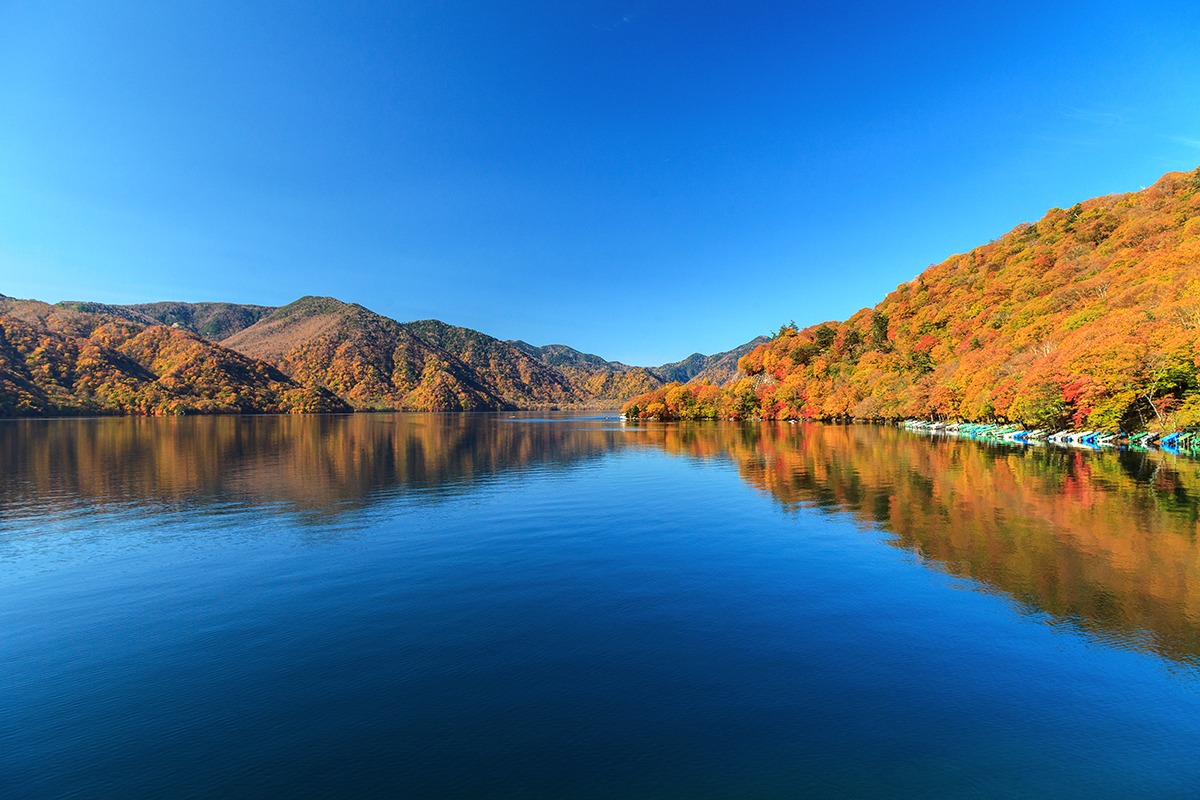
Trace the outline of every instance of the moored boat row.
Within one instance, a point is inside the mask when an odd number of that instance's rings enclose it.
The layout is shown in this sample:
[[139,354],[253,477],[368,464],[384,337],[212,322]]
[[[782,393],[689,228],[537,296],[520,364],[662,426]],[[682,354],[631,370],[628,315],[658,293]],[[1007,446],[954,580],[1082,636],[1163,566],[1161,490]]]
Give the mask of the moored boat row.
[[909,430],[934,435],[944,435],[1023,444],[1038,443],[1089,448],[1118,447],[1133,449],[1148,449],[1152,447],[1178,454],[1200,455],[1200,430],[1187,430],[1164,433],[1149,432],[1129,433],[1121,431],[1028,430],[1018,425],[1006,423],[962,423],[928,420],[907,420],[901,425]]

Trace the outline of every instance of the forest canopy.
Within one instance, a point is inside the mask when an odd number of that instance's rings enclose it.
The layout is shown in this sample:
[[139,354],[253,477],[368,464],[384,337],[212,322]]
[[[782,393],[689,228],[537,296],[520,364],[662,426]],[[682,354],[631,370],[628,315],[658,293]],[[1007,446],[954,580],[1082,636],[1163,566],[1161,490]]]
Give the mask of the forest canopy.
[[720,389],[704,384],[670,385],[635,397],[623,407],[627,415],[646,418],[893,419],[918,417],[978,421],[1013,421],[1030,427],[1107,429],[1178,428],[1200,423],[1200,171],[1169,173],[1145,191],[1094,198],[1065,209],[1053,208],[1037,223],[1020,225],[999,239],[932,266],[874,306],[845,319],[800,329],[791,323],[739,361],[740,374]]

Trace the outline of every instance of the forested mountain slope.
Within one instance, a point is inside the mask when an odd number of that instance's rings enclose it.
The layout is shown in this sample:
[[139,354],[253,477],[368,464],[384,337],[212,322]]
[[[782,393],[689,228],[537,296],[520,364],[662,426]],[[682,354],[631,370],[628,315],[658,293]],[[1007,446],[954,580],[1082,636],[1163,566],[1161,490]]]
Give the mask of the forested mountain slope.
[[55,304],[60,307],[83,312],[107,314],[145,325],[159,324],[183,328],[211,341],[220,341],[255,323],[264,316],[274,311],[275,307],[217,302],[186,303],[182,302],[159,302],[144,304],[114,305],[85,301],[65,301]]
[[471,369],[496,395],[504,398],[511,407],[541,407],[586,401],[594,398],[580,396],[562,373],[506,342],[474,330],[452,325],[436,320],[422,320],[402,324],[403,328],[420,340],[448,353]]
[[150,414],[335,411],[347,410],[347,406],[327,391],[303,387],[269,365],[216,345],[186,330],[159,325],[144,325],[121,316],[77,310],[29,300],[16,300],[0,296],[0,416],[118,413]]
[[667,382],[708,381],[714,383],[723,383],[734,377],[737,372],[740,358],[769,340],[766,336],[761,336],[732,350],[710,355],[695,353],[680,361],[663,365],[652,369]]
[[632,396],[661,386],[666,381],[651,368],[632,366],[618,362],[606,360],[599,356],[582,352],[561,344],[553,344],[539,347],[517,340],[508,342],[512,346],[537,359],[559,372],[567,379],[576,395],[596,401],[613,401],[620,402]]
[[1147,190],[1086,200],[1066,210],[1054,208],[1035,224],[1023,224],[994,241],[929,268],[913,281],[900,286],[873,309],[863,309],[848,320],[800,329],[788,326],[739,361],[745,374],[721,389],[709,385],[669,386],[630,401],[627,413],[653,417],[882,418],[937,417],[971,420],[1009,420],[1036,427],[1138,428],[1148,426],[1177,427],[1200,422],[1200,169],[1190,173],[1169,173]]
[[248,327],[274,311],[275,307],[221,302],[184,303],[180,302],[157,302],[128,306],[132,310],[142,313],[163,325],[177,325],[212,341],[220,341]]
[[[193,413],[362,410],[460,411],[610,405],[666,382],[650,368],[632,367],[558,345],[538,348],[523,342],[505,342],[479,332],[433,320],[401,323],[356,305],[325,297],[305,297],[282,308],[224,303],[160,303],[120,305],[71,300],[53,305],[0,296],[0,416],[95,413]],[[730,361],[728,353],[704,358],[705,363]]]
[[509,341],[512,345],[552,366],[566,376],[579,395],[599,400],[621,400],[656,389],[672,381],[707,380],[720,383],[728,380],[736,374],[738,359],[761,343],[768,341],[767,337],[760,337],[731,350],[709,355],[695,353],[682,360],[655,367],[641,367],[605,360],[596,355],[584,353],[564,345],[555,344],[537,347],[521,341]]
[[304,385],[324,387],[345,400],[356,410],[395,409],[422,410],[480,410],[515,407],[494,388],[486,383],[475,371],[445,350],[421,340],[400,323],[359,306],[324,297],[306,297],[278,309],[254,325],[224,340],[222,344],[239,352],[265,360]]
[[432,411],[485,410],[546,407],[624,399],[594,391],[583,381],[577,383],[527,350],[479,332],[433,320],[401,323],[358,306],[329,298],[307,297],[277,310],[254,325],[226,339],[223,344],[242,353],[267,360],[301,383],[326,387],[358,409],[399,409]]

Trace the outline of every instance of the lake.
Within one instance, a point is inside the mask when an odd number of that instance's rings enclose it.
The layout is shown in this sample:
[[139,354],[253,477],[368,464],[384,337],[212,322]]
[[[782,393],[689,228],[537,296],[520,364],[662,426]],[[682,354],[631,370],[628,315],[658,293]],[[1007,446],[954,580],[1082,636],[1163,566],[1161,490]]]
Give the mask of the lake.
[[1165,453],[1097,452],[930,439],[889,426],[752,423],[627,424],[594,416],[365,414],[344,416],[0,421],[0,795],[7,797],[1029,797],[1195,797],[1200,775],[1200,463]]

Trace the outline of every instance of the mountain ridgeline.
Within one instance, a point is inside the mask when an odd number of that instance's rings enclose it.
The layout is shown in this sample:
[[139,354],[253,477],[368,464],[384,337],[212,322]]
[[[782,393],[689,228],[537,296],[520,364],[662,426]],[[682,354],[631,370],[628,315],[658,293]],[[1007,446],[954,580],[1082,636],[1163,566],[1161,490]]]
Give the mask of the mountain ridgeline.
[[57,305],[79,311],[108,314],[144,325],[164,325],[183,328],[211,341],[219,341],[253,324],[276,309],[272,307],[226,303],[197,303],[163,302],[122,306],[89,302],[67,301]]
[[[330,412],[385,410],[462,411],[568,407],[614,407],[627,397],[662,386],[674,377],[676,364],[658,368],[632,367],[558,345],[535,347],[519,341],[506,342],[469,329],[430,320],[401,323],[357,305],[323,297],[305,297],[284,307],[214,303],[157,303],[122,306],[76,301],[51,304],[0,296],[0,417],[45,415]],[[755,345],[758,339],[731,352],[688,359],[718,381],[731,378],[737,357]]]
[[459,411],[570,407],[614,407],[627,398],[624,413],[640,418],[895,419],[913,417],[1016,422],[1036,428],[1142,429],[1200,426],[1200,175],[1200,170],[1167,174],[1149,189],[1088,200],[1047,214],[965,254],[952,256],[848,319],[801,328],[790,324],[733,350],[652,367],[629,366],[557,344],[536,346],[430,320],[401,323],[360,306],[325,297],[305,297],[283,307],[221,303],[157,303],[120,306],[86,302],[43,303],[0,296],[0,416],[132,413],[143,414],[320,412],[384,410]]
[[916,417],[1021,423],[1029,427],[1105,429],[1178,428],[1200,424],[1200,172],[1169,173],[1147,190],[1086,200],[1067,209],[1053,208],[1037,223],[1020,225],[997,240],[932,266],[873,307],[861,310],[847,320],[808,327],[783,326],[774,337],[740,359],[741,375],[721,388],[704,383],[668,384],[631,399],[623,409],[627,415],[644,418],[893,419]]
[[223,347],[181,327],[146,324],[123,315],[77,309],[76,304],[55,306],[35,301],[0,297],[0,416],[28,416],[101,413],[180,414],[184,413],[329,412],[350,410],[348,405],[323,387],[302,385],[269,364]]

